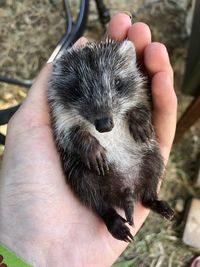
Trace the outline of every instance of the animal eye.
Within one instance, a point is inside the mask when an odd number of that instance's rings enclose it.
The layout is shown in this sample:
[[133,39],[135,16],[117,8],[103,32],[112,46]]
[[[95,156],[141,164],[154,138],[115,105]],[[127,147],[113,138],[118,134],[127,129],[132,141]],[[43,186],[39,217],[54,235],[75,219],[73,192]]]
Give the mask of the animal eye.
[[118,78],[116,79],[115,80],[115,85],[117,90],[121,90],[123,85],[122,81],[120,81],[122,80]]

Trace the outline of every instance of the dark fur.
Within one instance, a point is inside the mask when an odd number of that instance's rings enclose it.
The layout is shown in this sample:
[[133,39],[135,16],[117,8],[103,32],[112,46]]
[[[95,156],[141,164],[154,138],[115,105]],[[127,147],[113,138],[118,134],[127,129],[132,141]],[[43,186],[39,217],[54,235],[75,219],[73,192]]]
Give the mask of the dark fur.
[[[163,175],[164,169],[163,161],[155,139],[155,134],[151,122],[151,109],[149,93],[145,80],[136,65],[134,46],[120,42],[108,41],[97,44],[90,44],[78,49],[70,49],[59,59],[54,64],[54,68],[48,94],[54,134],[66,178],[72,189],[85,205],[89,206],[102,218],[111,234],[118,239],[130,242],[133,238],[126,223],[133,224],[133,213],[134,203],[138,201],[147,207],[168,219],[172,218],[173,212],[165,202],[158,200],[157,191],[159,180]],[[126,179],[127,175],[112,162],[108,160],[108,153],[101,143],[92,133],[95,127],[100,132],[112,131],[115,126],[114,118],[118,117],[127,123],[133,142],[132,146],[126,148],[128,153],[133,156],[132,178]],[[115,207],[119,207],[125,210],[126,221],[116,212]],[[133,102],[133,106],[125,106]],[[137,156],[140,160],[137,166]],[[58,119],[63,116],[62,120]]]

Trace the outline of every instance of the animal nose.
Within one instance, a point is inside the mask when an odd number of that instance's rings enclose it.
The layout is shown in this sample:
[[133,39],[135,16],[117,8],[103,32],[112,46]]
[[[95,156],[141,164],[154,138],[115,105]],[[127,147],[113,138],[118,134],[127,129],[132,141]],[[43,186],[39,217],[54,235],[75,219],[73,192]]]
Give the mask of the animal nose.
[[97,131],[102,132],[106,132],[111,131],[114,126],[113,119],[110,117],[105,118],[97,119],[95,122],[95,127]]

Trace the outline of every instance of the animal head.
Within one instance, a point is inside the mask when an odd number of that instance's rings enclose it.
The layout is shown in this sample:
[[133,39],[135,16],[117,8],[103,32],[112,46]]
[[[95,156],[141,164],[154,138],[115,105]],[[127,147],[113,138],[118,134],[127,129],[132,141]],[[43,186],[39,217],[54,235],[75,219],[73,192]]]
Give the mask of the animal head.
[[134,106],[138,105],[140,94],[144,94],[144,79],[137,67],[136,62],[136,54],[134,46],[131,41],[126,40],[122,42],[108,40],[98,44],[94,43],[87,43],[84,47],[68,49],[65,54],[55,62],[52,77],[51,85],[56,91],[56,97],[65,110],[69,110],[80,116],[95,126],[96,130],[100,132],[110,131],[114,125],[115,117],[123,115]]

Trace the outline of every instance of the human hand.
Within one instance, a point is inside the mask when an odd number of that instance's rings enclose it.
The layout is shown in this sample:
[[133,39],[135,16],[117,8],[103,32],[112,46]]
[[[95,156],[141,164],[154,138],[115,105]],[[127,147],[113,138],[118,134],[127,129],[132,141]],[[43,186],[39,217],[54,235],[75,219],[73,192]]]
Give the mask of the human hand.
[[[32,265],[41,267],[46,266],[71,266],[96,266],[111,266],[126,247],[127,243],[115,239],[111,236],[103,222],[75,197],[66,183],[62,170],[59,157],[53,140],[46,95],[48,81],[51,74],[51,63],[44,67],[29,93],[25,101],[9,123],[4,156],[2,166],[0,184],[0,241],[15,252]],[[126,38],[134,42],[139,59],[143,62],[151,78],[153,101],[153,119],[162,155],[167,163],[174,136],[176,121],[176,108],[177,102],[173,87],[173,73],[165,47],[158,43],[151,43],[151,34],[148,26],[142,23],[136,23],[132,25],[129,17],[122,13],[113,17],[109,25],[107,35],[114,39],[122,40]],[[134,226],[131,230],[134,236],[147,216],[149,211],[137,203],[134,212]],[[83,38],[78,41],[83,43],[87,40]]]

